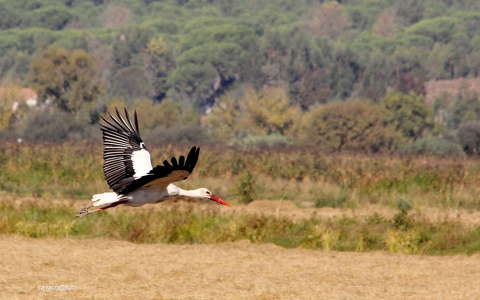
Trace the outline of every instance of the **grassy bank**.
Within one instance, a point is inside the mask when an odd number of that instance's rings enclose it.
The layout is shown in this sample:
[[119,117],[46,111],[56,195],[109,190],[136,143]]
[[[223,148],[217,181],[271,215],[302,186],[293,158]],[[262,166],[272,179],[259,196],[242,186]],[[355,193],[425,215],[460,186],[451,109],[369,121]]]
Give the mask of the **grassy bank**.
[[[353,208],[367,204],[380,204],[395,206],[400,201],[406,201],[415,206],[456,207],[471,209],[480,209],[480,201],[477,196],[480,192],[480,160],[460,157],[450,158],[376,155],[326,154],[310,149],[250,151],[241,151],[228,148],[210,146],[202,148],[199,164],[193,175],[181,185],[185,187],[206,186],[234,203],[243,199],[281,199],[294,201],[298,206],[337,207]],[[99,145],[77,144],[47,145],[5,144],[0,145],[0,191],[11,195],[26,196],[49,199],[55,198],[86,199],[92,194],[108,189],[103,179],[102,166],[102,150]],[[154,164],[175,155],[186,154],[188,146],[175,148],[171,147],[156,148],[151,146]]]
[[42,205],[34,202],[17,204],[6,202],[0,204],[0,234],[16,234],[29,237],[82,238],[104,237],[129,241],[137,243],[217,243],[246,239],[256,243],[272,243],[285,247],[300,247],[304,248],[345,251],[372,251],[379,250],[411,254],[448,254],[459,253],[468,254],[480,252],[480,228],[466,226],[454,221],[433,222],[421,217],[410,217],[406,211],[400,211],[390,219],[377,214],[367,217],[347,217],[325,218],[313,216],[309,218],[294,220],[290,218],[270,215],[239,213],[229,213],[228,209],[220,209],[215,206],[210,207],[185,204],[165,205],[160,209],[151,210],[117,209],[83,218],[74,218],[75,210],[65,205]]

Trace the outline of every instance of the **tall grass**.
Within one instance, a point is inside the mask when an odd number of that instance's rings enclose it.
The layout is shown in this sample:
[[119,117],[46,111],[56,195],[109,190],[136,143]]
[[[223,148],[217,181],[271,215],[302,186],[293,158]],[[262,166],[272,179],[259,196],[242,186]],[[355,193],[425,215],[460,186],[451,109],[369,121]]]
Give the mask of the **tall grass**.
[[[399,213],[389,219],[378,215],[365,218],[355,217],[294,219],[269,215],[236,214],[220,212],[216,209],[200,209],[193,206],[167,206],[157,210],[129,210],[119,209],[79,219],[72,218],[75,213],[69,206],[55,205],[41,199],[87,199],[91,195],[108,189],[103,179],[102,166],[102,149],[98,145],[78,144],[4,144],[0,145],[0,191],[10,196],[34,196],[36,203],[15,204],[11,201],[0,201],[0,234],[18,234],[33,237],[106,237],[144,243],[214,243],[247,239],[253,242],[268,242],[283,246],[346,251],[384,250],[394,252],[421,254],[474,253],[480,250],[480,228],[473,228],[454,221],[431,222],[426,218],[410,218],[407,208],[421,206],[479,208],[480,160],[468,158],[445,158],[402,156],[373,156],[346,154],[328,154],[302,149],[295,151],[241,151],[229,148],[203,147],[198,167],[189,180],[179,184],[185,187],[206,186],[230,201],[239,202],[255,199],[289,199],[300,205],[356,208],[365,204],[399,205]],[[189,148],[164,147],[152,150],[152,156],[159,162],[173,155],[185,154]]]
[[433,223],[423,218],[412,218],[406,213],[401,212],[395,217],[388,219],[376,214],[367,218],[355,217],[322,218],[312,217],[307,219],[293,220],[288,218],[254,214],[222,212],[215,207],[208,208],[191,205],[169,205],[157,210],[139,210],[117,209],[110,212],[103,212],[80,219],[74,218],[74,210],[66,206],[44,206],[34,202],[20,204],[0,203],[0,234],[17,234],[30,237],[85,238],[106,237],[140,243],[178,243],[182,244],[201,243],[216,243],[246,239],[255,243],[273,243],[281,246],[344,251],[370,251],[377,250],[413,254],[428,254],[475,253],[480,251],[480,228],[470,228],[452,221],[437,222]]
[[[244,151],[210,146],[203,147],[198,166],[189,180],[180,184],[186,187],[206,186],[225,197],[241,200],[242,194],[238,192],[238,183],[247,171],[252,177],[249,182],[255,182],[248,191],[249,195],[255,195],[255,199],[285,199],[294,201],[300,205],[307,203],[319,206],[353,207],[367,203],[394,205],[399,199],[406,199],[415,206],[421,205],[478,209],[480,205],[477,195],[480,191],[480,160],[470,158],[438,158],[434,157],[338,154],[328,154],[306,149],[286,150]],[[5,143],[0,146],[0,191],[11,194],[33,196],[39,198],[61,198],[84,199],[95,193],[108,189],[103,179],[102,166],[102,150],[99,145],[79,144],[23,144]],[[156,162],[160,162],[174,154],[186,154],[188,147],[168,147],[154,148],[151,155]]]

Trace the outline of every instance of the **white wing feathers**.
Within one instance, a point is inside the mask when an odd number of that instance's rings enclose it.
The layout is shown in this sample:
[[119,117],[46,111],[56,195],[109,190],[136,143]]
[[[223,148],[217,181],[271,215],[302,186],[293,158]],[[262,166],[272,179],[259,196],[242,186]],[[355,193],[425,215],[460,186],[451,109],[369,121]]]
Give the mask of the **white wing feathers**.
[[133,166],[134,172],[135,172],[133,176],[136,180],[137,179],[149,173],[153,168],[151,162],[151,158],[150,154],[147,150],[143,149],[135,151],[132,152],[131,158]]

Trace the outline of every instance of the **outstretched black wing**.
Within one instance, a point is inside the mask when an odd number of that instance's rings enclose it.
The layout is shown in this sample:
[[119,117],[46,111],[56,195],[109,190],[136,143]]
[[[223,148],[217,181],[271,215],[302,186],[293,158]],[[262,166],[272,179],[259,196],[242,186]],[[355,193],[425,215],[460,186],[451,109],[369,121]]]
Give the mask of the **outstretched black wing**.
[[103,134],[104,154],[104,163],[103,168],[105,177],[108,184],[114,191],[118,193],[135,180],[143,176],[152,170],[149,152],[145,148],[144,144],[140,136],[138,125],[138,121],[136,111],[134,114],[134,121],[132,125],[128,112],[125,107],[124,117],[115,109],[116,115],[108,114],[106,118],[102,118],[101,129]]
[[165,160],[162,165],[159,165],[154,168],[147,174],[135,180],[123,188],[120,192],[126,194],[140,188],[157,189],[163,190],[171,183],[186,179],[191,174],[197,163],[199,156],[200,148],[195,146],[190,149],[190,150],[186,158],[184,156],[180,156],[178,160],[174,157],[169,161]]

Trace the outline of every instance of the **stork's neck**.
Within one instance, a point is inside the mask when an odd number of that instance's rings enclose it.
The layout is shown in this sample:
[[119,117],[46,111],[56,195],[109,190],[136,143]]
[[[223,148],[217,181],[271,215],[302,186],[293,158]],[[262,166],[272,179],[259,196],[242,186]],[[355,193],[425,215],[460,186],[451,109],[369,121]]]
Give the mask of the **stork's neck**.
[[179,187],[173,184],[169,184],[171,185],[168,185],[167,189],[169,196],[179,196],[194,197],[192,198],[198,197],[196,198],[201,197],[200,189],[190,190],[186,190]]
[[202,196],[199,189],[191,190],[186,190],[179,188],[179,196],[184,196],[189,197],[198,198]]

